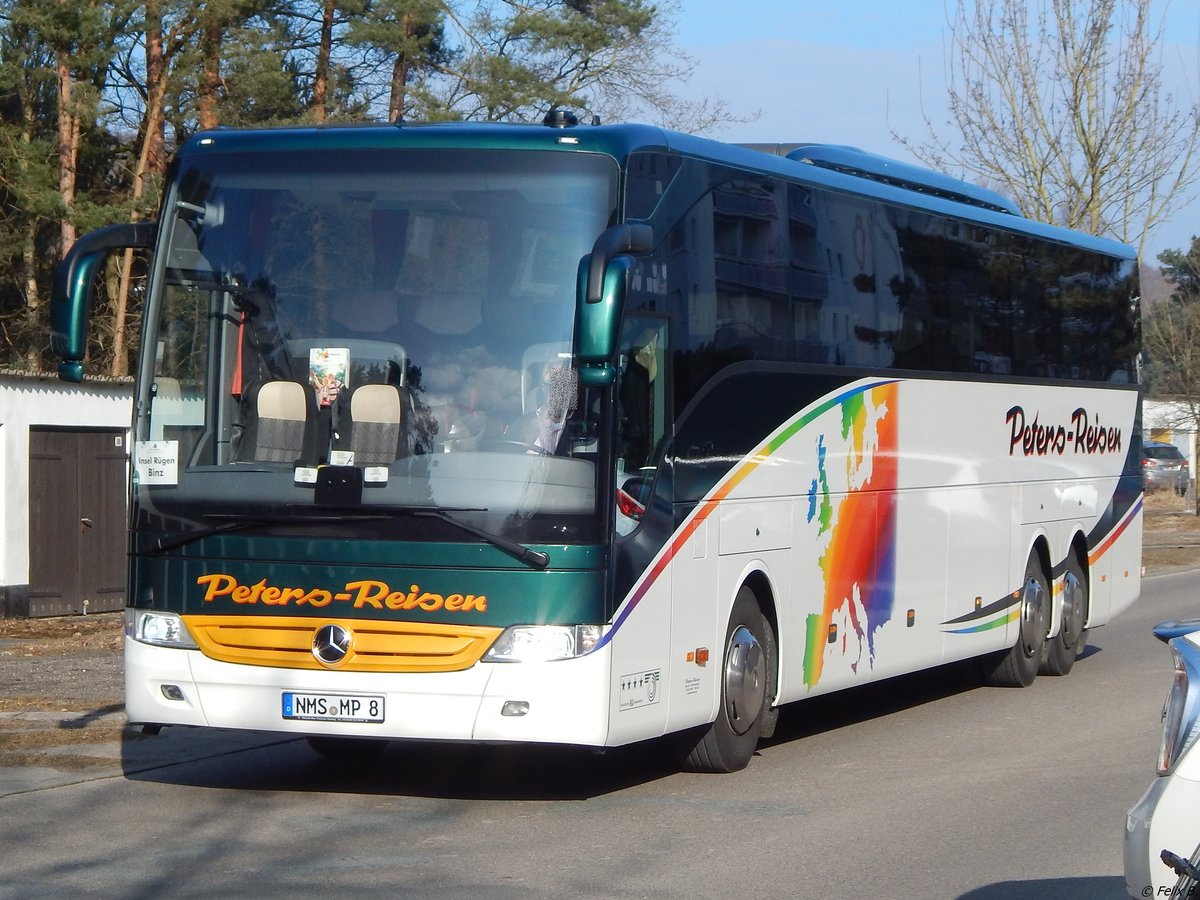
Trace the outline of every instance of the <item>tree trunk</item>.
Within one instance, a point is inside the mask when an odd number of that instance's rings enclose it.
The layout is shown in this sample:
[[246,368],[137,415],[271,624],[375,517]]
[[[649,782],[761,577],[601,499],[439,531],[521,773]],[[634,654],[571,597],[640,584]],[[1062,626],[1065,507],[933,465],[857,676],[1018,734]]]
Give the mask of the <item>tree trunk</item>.
[[[148,0],[146,7],[146,68],[147,74],[144,136],[132,180],[132,199],[134,208],[131,214],[131,221],[137,222],[141,216],[136,206],[144,196],[148,173],[161,174],[165,169],[163,100],[165,93],[167,69],[161,32],[162,20],[157,0]],[[128,343],[126,339],[130,286],[134,258],[133,251],[127,249],[122,256],[117,289],[114,299],[113,346],[110,373],[115,377],[129,374]]]
[[[397,55],[393,68],[391,82],[389,105],[388,122],[394,124],[402,120],[405,111],[406,93],[406,87],[409,73],[408,50],[403,48]],[[407,43],[413,36],[412,15],[406,13],[403,17],[404,34]]]
[[33,340],[33,336],[44,330],[41,312],[42,305],[37,282],[37,251],[36,240],[38,228],[36,219],[31,219],[25,226],[22,241],[22,279],[24,283],[25,304],[23,314],[23,330],[26,336],[25,367],[28,371],[41,371],[41,355],[38,349],[40,342]]
[[73,80],[68,56],[60,54],[56,62],[56,73],[58,98],[58,140],[59,188],[63,209],[60,225],[60,253],[65,256],[76,239],[76,229],[70,219],[74,208],[76,185],[76,168],[79,148],[80,130],[79,118],[74,108],[73,97]]
[[144,157],[145,155],[147,171],[160,174],[165,172],[166,164],[165,141],[162,111],[162,105],[167,67],[163,43],[162,24],[162,14],[160,0],[145,0],[147,101]]
[[221,83],[219,54],[221,41],[221,24],[217,22],[208,22],[201,31],[202,68],[199,84],[198,108],[199,116],[199,125],[202,130],[216,128],[219,124],[218,102]]
[[[22,340],[25,345],[24,366],[28,371],[40,371],[42,366],[39,348],[43,342],[34,338],[45,331],[42,313],[43,304],[37,279],[38,261],[37,239],[40,221],[38,216],[29,214],[24,224],[21,245],[21,279],[23,283],[24,307],[22,317]],[[20,139],[22,148],[18,163],[23,183],[27,184],[33,135],[38,123],[34,101],[27,82],[21,81],[18,87],[22,115]]]
[[319,124],[325,122],[327,117],[327,103],[329,68],[331,56],[333,23],[334,25],[335,0],[325,0],[314,80],[312,112],[313,120]]

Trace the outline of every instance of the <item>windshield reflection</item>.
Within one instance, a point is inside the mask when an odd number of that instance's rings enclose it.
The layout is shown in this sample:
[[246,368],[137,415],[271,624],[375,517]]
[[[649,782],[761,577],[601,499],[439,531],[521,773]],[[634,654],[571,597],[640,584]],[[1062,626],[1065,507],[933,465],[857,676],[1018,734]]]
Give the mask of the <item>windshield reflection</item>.
[[142,444],[175,455],[174,483],[138,467],[142,502],[160,513],[192,519],[215,513],[275,513],[320,502],[319,472],[328,465],[356,469],[355,504],[475,509],[475,525],[521,539],[586,540],[584,522],[595,521],[600,402],[579,386],[570,358],[577,264],[612,218],[616,164],[604,157],[564,153],[368,151],[357,154],[193,154],[183,160],[151,338],[155,355],[148,413],[138,430]]

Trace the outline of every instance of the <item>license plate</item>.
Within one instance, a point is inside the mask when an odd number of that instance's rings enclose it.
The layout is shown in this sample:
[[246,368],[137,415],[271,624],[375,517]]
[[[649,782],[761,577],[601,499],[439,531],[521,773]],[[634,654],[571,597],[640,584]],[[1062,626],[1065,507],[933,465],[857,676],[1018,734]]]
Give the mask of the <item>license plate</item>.
[[384,719],[384,697],[380,695],[353,695],[297,692],[283,692],[282,697],[282,715],[283,719],[365,723],[382,723]]

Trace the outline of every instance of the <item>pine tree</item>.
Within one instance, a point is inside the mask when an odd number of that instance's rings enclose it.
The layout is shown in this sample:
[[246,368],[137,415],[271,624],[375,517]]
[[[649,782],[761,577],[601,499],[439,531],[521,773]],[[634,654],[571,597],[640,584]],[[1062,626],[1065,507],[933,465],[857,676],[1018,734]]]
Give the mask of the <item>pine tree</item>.
[[445,44],[444,25],[444,4],[435,0],[375,0],[352,20],[346,35],[347,46],[360,48],[382,61],[386,72],[387,121],[396,122],[412,117],[416,108],[409,92],[413,81],[442,70],[449,62],[452,55]]
[[40,286],[46,278],[47,245],[61,210],[56,182],[54,133],[46,125],[54,119],[53,58],[31,29],[9,18],[0,34],[0,210],[0,333],[5,351],[0,364],[39,371],[47,344],[44,294]]
[[[348,0],[0,0],[0,341],[0,363],[35,368],[48,364],[46,300],[54,266],[81,230],[154,215],[170,150],[200,128],[377,118],[391,121],[431,119],[538,120],[553,106],[568,106],[614,118],[637,114],[690,131],[729,120],[720,104],[683,105],[662,86],[692,66],[670,43],[671,0]],[[111,267],[92,316],[89,365],[124,375],[136,348],[139,314],[132,302],[131,277],[141,264],[129,255]]]

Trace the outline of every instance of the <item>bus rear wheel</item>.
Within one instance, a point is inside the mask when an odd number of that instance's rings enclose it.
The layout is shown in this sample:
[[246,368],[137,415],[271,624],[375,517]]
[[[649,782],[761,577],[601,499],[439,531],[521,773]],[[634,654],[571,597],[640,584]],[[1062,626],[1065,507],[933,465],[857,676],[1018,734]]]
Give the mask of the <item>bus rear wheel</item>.
[[1073,553],[1068,560],[1063,578],[1063,587],[1058,599],[1061,612],[1061,626],[1057,635],[1047,640],[1044,660],[1040,668],[1041,673],[1055,675],[1065,675],[1070,672],[1078,655],[1086,643],[1086,628],[1088,596],[1086,577],[1078,557]]
[[675,742],[682,768],[688,771],[718,773],[738,772],[749,764],[762,734],[771,699],[769,688],[774,683],[773,670],[776,665],[774,636],[752,590],[744,585],[736,597],[728,625],[722,660],[720,703],[716,718],[710,725],[676,735]]
[[1013,646],[991,658],[985,665],[985,679],[988,684],[1005,687],[1027,687],[1034,681],[1041,663],[1050,619],[1051,599],[1047,577],[1036,550],[1030,554],[1020,594],[1018,638]]

